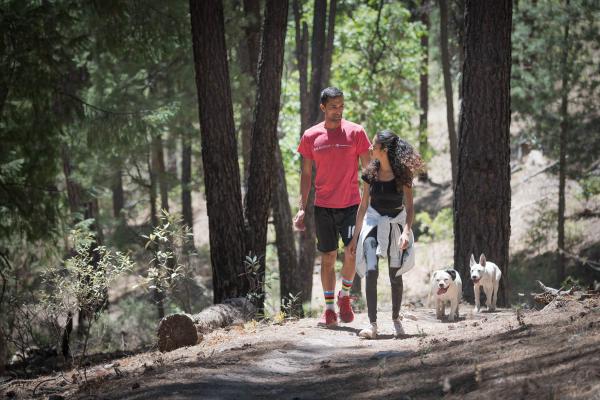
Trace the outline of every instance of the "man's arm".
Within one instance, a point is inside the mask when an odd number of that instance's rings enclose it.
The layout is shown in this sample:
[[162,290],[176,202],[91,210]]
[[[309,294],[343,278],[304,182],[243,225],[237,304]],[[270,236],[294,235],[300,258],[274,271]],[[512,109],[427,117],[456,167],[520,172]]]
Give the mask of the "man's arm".
[[300,187],[301,193],[299,204],[299,208],[298,212],[293,220],[295,230],[303,231],[305,228],[304,224],[305,208],[307,207],[308,197],[310,192],[312,180],[312,160],[307,158],[302,158],[302,166]]
[[302,160],[301,183],[300,181],[301,190],[301,194],[299,206],[299,210],[305,210],[307,203],[312,181],[312,159],[303,158]]
[[369,151],[366,151],[359,155],[361,167],[362,171],[365,171],[370,162],[370,155]]

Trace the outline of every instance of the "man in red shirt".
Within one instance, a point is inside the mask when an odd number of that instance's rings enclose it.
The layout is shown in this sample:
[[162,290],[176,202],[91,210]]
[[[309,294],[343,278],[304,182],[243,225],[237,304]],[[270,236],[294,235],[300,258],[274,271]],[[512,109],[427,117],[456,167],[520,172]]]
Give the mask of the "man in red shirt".
[[[334,269],[340,235],[346,249],[352,238],[356,220],[357,208],[361,201],[358,183],[358,158],[365,169],[370,161],[369,152],[370,142],[362,126],[343,119],[344,100],[343,93],[333,86],[322,90],[320,107],[324,114],[324,121],[306,130],[301,139],[298,151],[302,156],[301,197],[299,210],[294,219],[294,225],[297,230],[304,230],[304,213],[311,185],[313,162],[316,169],[315,182],[315,220],[318,249],[321,253],[321,279],[325,298],[326,308],[319,324],[329,327],[337,325],[337,316],[334,305],[336,278]],[[354,316],[350,302],[349,292],[355,275],[355,258],[350,251],[344,251],[344,263],[341,271],[342,289],[338,294],[338,304],[341,322],[353,322]]]

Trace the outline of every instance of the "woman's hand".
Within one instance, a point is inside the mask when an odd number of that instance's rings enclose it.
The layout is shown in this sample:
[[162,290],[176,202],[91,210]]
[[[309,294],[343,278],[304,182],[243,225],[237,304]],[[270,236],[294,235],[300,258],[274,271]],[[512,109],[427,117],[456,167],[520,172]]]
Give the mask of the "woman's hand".
[[351,240],[347,247],[349,252],[354,256],[356,256],[356,250],[357,242],[357,238],[354,236]]
[[404,250],[408,247],[409,243],[409,235],[410,231],[408,230],[404,230],[401,235],[400,239],[399,240],[399,246],[401,250]]

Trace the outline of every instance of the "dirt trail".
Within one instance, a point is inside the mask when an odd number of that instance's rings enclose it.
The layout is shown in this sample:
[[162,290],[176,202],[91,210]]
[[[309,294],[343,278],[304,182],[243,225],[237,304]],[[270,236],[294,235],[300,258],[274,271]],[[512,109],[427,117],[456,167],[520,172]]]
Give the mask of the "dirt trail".
[[[600,298],[578,302],[558,303],[543,311],[525,311],[520,323],[514,310],[504,310],[494,313],[473,314],[463,305],[460,322],[450,323],[435,320],[433,310],[423,308],[409,311],[417,320],[404,319],[406,337],[395,340],[388,310],[379,312],[380,335],[377,341],[357,338],[357,332],[367,321],[366,314],[358,314],[355,322],[332,329],[318,328],[314,318],[280,324],[251,324],[213,332],[205,337],[201,344],[167,353],[150,352],[118,360],[118,374],[112,366],[100,365],[87,369],[88,384],[80,385],[65,382],[60,377],[42,384],[35,392],[47,398],[51,392],[75,399],[231,399],[254,398],[311,399],[340,398],[351,399],[376,398],[420,399],[457,398],[600,399]],[[13,391],[17,398],[30,398],[34,386],[52,377],[41,377],[24,385],[11,385],[4,389]],[[63,375],[70,381],[71,372]]]

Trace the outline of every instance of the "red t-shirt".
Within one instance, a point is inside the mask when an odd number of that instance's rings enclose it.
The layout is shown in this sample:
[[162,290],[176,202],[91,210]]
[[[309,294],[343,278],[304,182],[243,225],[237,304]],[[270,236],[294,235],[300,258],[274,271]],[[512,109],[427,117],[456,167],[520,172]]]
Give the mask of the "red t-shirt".
[[342,119],[339,129],[326,129],[322,122],[306,130],[303,135],[297,150],[305,158],[314,160],[316,168],[315,187],[315,205],[320,207],[333,208],[343,208],[359,204],[360,200],[358,181],[358,156],[369,150],[370,142],[363,127],[349,121]]

